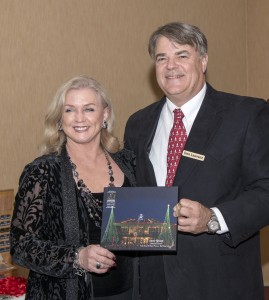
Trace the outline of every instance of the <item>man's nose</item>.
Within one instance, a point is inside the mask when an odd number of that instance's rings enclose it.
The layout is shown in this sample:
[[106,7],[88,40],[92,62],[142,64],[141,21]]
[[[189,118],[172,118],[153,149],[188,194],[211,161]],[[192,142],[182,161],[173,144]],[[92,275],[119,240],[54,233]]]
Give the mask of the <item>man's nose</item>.
[[168,69],[172,69],[178,66],[176,58],[168,58],[167,63],[167,67]]

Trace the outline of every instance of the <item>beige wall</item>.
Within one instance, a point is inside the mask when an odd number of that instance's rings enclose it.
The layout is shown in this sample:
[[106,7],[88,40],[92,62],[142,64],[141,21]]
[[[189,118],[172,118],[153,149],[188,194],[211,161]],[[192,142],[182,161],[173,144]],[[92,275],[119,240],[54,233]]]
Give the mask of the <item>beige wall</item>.
[[247,69],[248,94],[253,96],[257,96],[262,98],[269,99],[269,39],[269,22],[268,18],[269,14],[269,0],[249,0],[247,7],[247,21],[246,25],[247,33],[247,54],[248,52]]
[[141,0],[137,1],[125,0],[23,0],[0,0],[0,39],[1,43],[0,94],[1,103],[0,116],[1,141],[0,146],[0,189],[9,188],[16,188],[19,175],[24,165],[38,154],[37,145],[41,140],[43,129],[43,121],[47,106],[59,85],[76,74],[87,74],[99,80],[108,90],[113,100],[117,119],[116,133],[122,138],[125,123],[128,116],[133,112],[157,99],[162,94],[154,86],[155,81],[151,67],[151,61],[147,52],[147,41],[151,32],[159,25],[172,20],[180,20],[197,24],[207,35],[209,42],[209,53],[210,57],[208,75],[209,80],[216,88],[238,93],[247,93],[246,46],[246,5],[244,0],[225,0],[221,1],[209,0],[166,0],[164,5],[162,0]]
[[[246,24],[247,32],[247,51],[248,55],[247,66],[247,70],[248,94],[254,96],[269,99],[269,55],[268,57],[269,49],[269,22],[268,18],[269,14],[269,0],[249,0],[247,3],[247,20]],[[261,242],[262,262],[265,285],[269,285],[269,226],[261,231]]]
[[[76,74],[87,74],[100,81],[108,90],[113,100],[117,121],[115,132],[122,138],[125,123],[129,115],[136,110],[156,100],[162,94],[156,86],[150,58],[147,53],[147,41],[150,34],[157,26],[170,21],[179,20],[198,25],[207,35],[209,42],[209,57],[208,80],[215,88],[241,94],[248,94],[268,98],[269,94],[267,84],[269,69],[269,63],[266,57],[268,46],[268,31],[269,23],[267,19],[269,8],[268,0],[136,0],[56,0],[0,0],[0,67],[0,137],[0,189],[17,189],[18,178],[24,165],[38,155],[37,146],[41,139],[43,130],[43,121],[47,106],[59,85]],[[265,267],[269,261],[267,255],[269,246],[266,237],[269,233],[264,231],[263,242],[263,263]]]

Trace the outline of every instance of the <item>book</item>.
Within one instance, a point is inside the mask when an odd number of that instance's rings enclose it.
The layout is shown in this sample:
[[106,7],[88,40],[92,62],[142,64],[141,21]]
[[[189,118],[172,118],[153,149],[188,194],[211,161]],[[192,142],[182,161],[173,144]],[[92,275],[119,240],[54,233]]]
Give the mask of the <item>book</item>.
[[177,239],[177,219],[173,215],[173,207],[178,203],[178,187],[107,187],[104,191],[103,209],[101,231],[101,246],[110,250],[127,251],[176,251]]

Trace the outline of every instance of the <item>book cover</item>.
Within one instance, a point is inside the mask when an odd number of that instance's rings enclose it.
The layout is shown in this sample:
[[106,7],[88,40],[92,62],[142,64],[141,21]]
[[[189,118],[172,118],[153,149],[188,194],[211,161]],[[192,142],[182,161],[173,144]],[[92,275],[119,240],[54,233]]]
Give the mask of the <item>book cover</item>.
[[132,251],[176,251],[177,229],[177,220],[173,215],[173,207],[178,203],[178,187],[107,187],[104,192],[103,210],[101,232],[101,245],[109,250]]

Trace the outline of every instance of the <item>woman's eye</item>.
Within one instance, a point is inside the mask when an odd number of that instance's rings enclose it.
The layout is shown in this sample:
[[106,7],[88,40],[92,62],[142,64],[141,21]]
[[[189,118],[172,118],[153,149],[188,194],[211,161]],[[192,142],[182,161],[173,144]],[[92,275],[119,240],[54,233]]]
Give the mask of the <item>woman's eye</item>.
[[67,112],[67,113],[72,111],[72,109],[71,108],[67,108],[66,107],[65,112]]
[[85,108],[85,111],[90,112],[94,111],[94,109],[92,108]]

